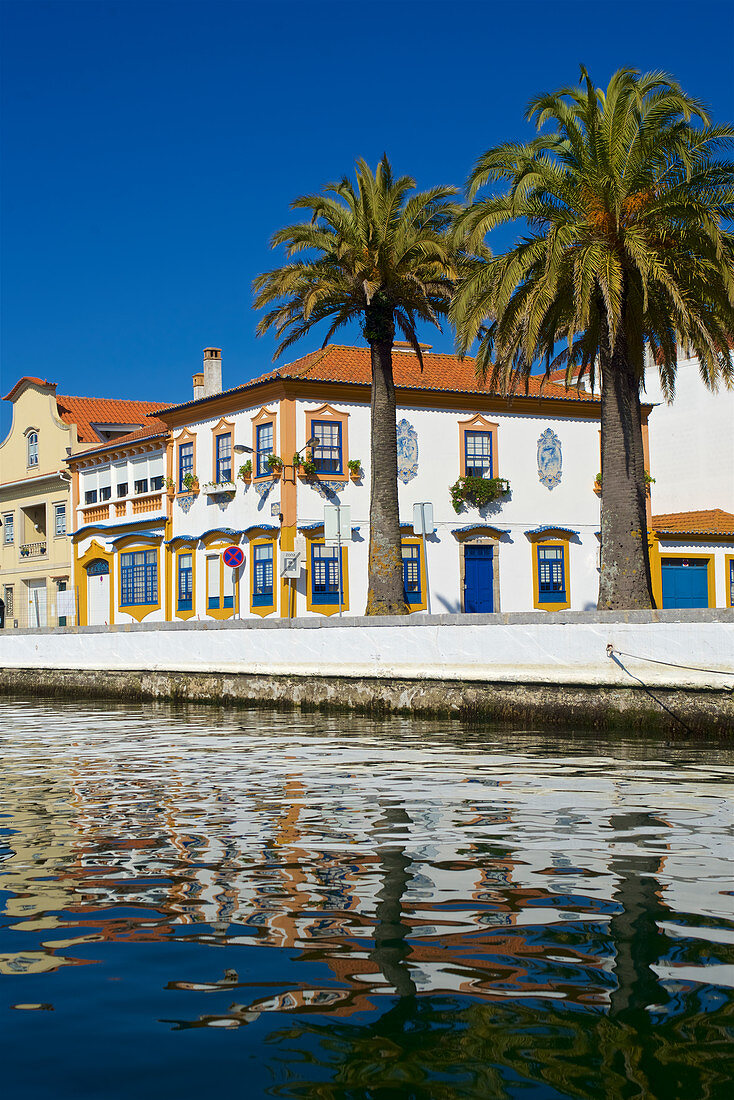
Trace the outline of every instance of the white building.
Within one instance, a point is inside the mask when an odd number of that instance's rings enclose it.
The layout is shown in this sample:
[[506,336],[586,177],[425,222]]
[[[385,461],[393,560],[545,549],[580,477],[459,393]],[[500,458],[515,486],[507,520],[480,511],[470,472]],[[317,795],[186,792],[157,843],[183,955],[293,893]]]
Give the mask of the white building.
[[[109,621],[351,614],[363,614],[367,600],[370,476],[370,360],[368,348],[332,346],[222,393],[220,349],[205,349],[204,374],[194,375],[194,401],[159,411],[169,434],[120,441],[75,463],[78,478],[77,583],[89,591],[89,573],[109,567]],[[411,349],[398,344],[394,353],[399,451],[399,495],[406,589],[412,611],[452,612],[587,609],[597,606],[599,505],[593,482],[599,466],[599,403],[590,395],[532,381],[528,393],[507,401],[476,383],[473,363],[426,350],[423,370]],[[457,515],[449,489],[464,474],[507,480],[507,492],[482,508],[465,503]],[[351,537],[344,540],[340,575],[337,546],[324,543],[324,505],[349,506]],[[118,481],[129,488],[140,480],[129,470],[146,461],[145,513],[133,494],[121,514],[115,505]],[[423,542],[412,526],[415,503],[432,503],[436,530]],[[293,580],[280,577],[280,552],[301,550],[300,572]],[[102,511],[85,494],[103,481],[112,494]],[[233,544],[243,552],[243,563],[234,569],[225,563],[223,551]],[[314,462],[315,472],[293,464],[296,453]],[[161,482],[164,446],[168,489]]]

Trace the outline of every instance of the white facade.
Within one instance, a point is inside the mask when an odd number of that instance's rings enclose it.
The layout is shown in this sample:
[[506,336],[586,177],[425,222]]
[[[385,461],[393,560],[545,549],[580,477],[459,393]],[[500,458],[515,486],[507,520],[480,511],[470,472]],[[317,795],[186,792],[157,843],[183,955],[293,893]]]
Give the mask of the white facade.
[[653,513],[674,513],[717,508],[734,513],[734,391],[722,387],[715,394],[709,390],[700,377],[698,359],[682,357],[678,364],[674,402],[668,405],[663,397],[657,367],[649,367],[646,372],[646,399],[657,404],[649,419],[650,470],[656,481],[652,488]]

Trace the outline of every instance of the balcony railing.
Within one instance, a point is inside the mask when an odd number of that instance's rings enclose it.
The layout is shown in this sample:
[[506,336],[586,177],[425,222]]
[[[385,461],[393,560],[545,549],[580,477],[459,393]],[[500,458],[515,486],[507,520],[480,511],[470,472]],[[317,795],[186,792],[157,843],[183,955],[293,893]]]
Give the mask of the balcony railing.
[[109,519],[109,504],[105,504],[87,507],[82,510],[83,519],[85,523],[93,523]]
[[21,558],[38,558],[46,555],[47,549],[47,543],[44,541],[25,544],[20,545],[19,550]]
[[132,510],[134,515],[144,513],[158,511],[162,509],[162,498],[161,494],[152,495],[141,497],[132,501]]

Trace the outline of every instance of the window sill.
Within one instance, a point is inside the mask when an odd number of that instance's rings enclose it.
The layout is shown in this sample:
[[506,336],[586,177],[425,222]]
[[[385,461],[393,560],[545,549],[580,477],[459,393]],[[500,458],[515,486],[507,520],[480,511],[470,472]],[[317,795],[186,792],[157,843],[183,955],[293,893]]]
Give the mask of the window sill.
[[233,481],[214,484],[208,484],[204,486],[204,491],[205,495],[213,495],[229,493],[234,494],[236,491],[236,485]]

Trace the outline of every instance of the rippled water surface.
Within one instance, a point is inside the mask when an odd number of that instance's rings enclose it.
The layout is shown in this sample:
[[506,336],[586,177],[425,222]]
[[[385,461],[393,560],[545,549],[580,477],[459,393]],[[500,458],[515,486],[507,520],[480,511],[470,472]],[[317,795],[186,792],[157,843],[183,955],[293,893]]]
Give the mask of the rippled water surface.
[[0,700],[0,1086],[7,1097],[65,1100],[198,1097],[429,1098],[478,1097],[559,1098],[637,1097],[690,1100],[731,1095],[731,1027],[734,1016],[734,904],[731,868],[734,752],[722,744],[467,728],[459,724],[162,707],[76,705]]

